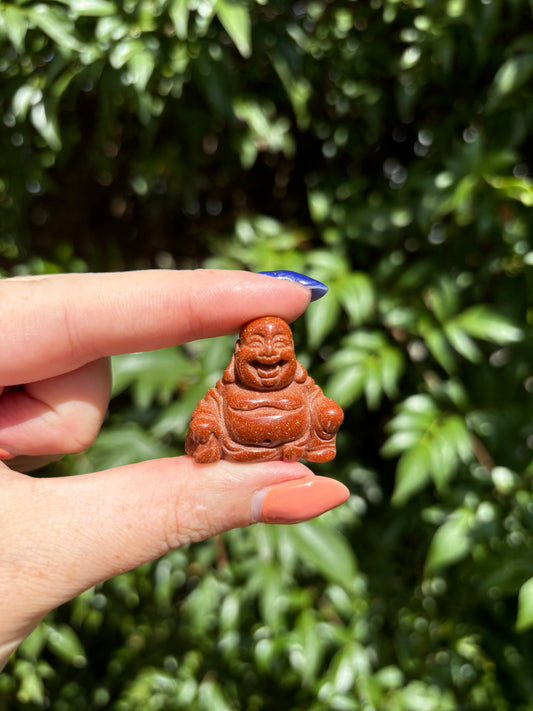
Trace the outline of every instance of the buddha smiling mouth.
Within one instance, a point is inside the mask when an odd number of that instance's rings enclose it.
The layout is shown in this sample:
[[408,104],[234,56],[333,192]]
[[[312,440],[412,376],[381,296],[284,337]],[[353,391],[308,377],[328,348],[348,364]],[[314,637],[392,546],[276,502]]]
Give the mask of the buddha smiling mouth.
[[252,366],[257,372],[261,378],[270,379],[275,378],[286,361],[282,359],[264,359],[259,360],[254,360],[251,364]]

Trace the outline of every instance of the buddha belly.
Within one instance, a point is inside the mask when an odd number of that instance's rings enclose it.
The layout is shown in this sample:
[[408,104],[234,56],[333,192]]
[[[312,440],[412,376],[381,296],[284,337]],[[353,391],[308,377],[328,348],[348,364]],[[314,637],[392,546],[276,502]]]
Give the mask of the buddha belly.
[[303,437],[309,429],[310,425],[309,416],[304,407],[290,410],[279,409],[272,407],[260,407],[249,410],[239,410],[228,407],[226,411],[226,425],[228,434],[232,441],[244,445],[265,447],[269,448],[295,441]]

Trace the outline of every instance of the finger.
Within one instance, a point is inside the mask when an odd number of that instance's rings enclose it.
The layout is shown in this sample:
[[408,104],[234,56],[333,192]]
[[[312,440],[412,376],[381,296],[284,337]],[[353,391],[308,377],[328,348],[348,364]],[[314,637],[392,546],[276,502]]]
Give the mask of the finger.
[[313,476],[303,464],[278,462],[248,465],[223,462],[212,465],[198,465],[188,456],[126,466],[106,472],[56,479],[34,479],[12,473],[1,480],[0,519],[3,525],[3,542],[0,552],[0,638],[18,639],[48,611],[96,583],[159,557],[172,548],[207,538],[231,528],[245,526],[256,521],[291,523],[316,516],[346,500],[349,491],[336,480]]
[[75,369],[88,362],[113,354],[166,347],[191,340],[236,332],[243,323],[261,315],[275,314],[291,321],[304,311],[310,301],[310,290],[298,284],[248,272],[213,270],[181,271],[157,270],[107,274],[57,275],[38,278],[0,280],[0,332],[2,336],[2,348],[0,352],[0,386],[11,385],[48,378]]
[[100,359],[69,373],[26,385],[23,389],[5,390],[0,397],[0,448],[10,459],[10,465],[15,468],[31,466],[32,460],[21,460],[17,455],[46,456],[84,451],[94,440],[99,431],[108,406],[111,389],[111,377],[109,359]]

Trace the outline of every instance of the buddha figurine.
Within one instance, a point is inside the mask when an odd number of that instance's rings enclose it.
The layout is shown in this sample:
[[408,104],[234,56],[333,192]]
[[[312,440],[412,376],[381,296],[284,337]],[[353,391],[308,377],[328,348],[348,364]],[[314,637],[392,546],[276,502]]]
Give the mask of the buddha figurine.
[[250,462],[271,460],[324,462],[335,458],[336,434],[343,420],[343,410],[332,400],[326,397],[296,358],[291,330],[287,323],[281,318],[269,316],[256,319],[242,327],[232,358],[222,377],[198,404],[192,415],[185,445],[186,452],[200,463],[217,462],[220,458],[240,462]]

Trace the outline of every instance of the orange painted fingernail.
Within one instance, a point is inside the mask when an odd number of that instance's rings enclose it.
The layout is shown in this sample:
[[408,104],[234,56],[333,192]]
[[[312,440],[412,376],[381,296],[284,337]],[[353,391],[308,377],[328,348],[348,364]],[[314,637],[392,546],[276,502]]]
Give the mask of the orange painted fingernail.
[[345,502],[349,496],[349,490],[341,483],[331,478],[316,476],[309,476],[293,480],[271,487],[265,494],[261,510],[260,520],[265,523],[277,523],[284,524],[297,523],[315,517]]
[[0,448],[0,460],[7,460],[12,459],[14,455],[13,455],[5,450]]

